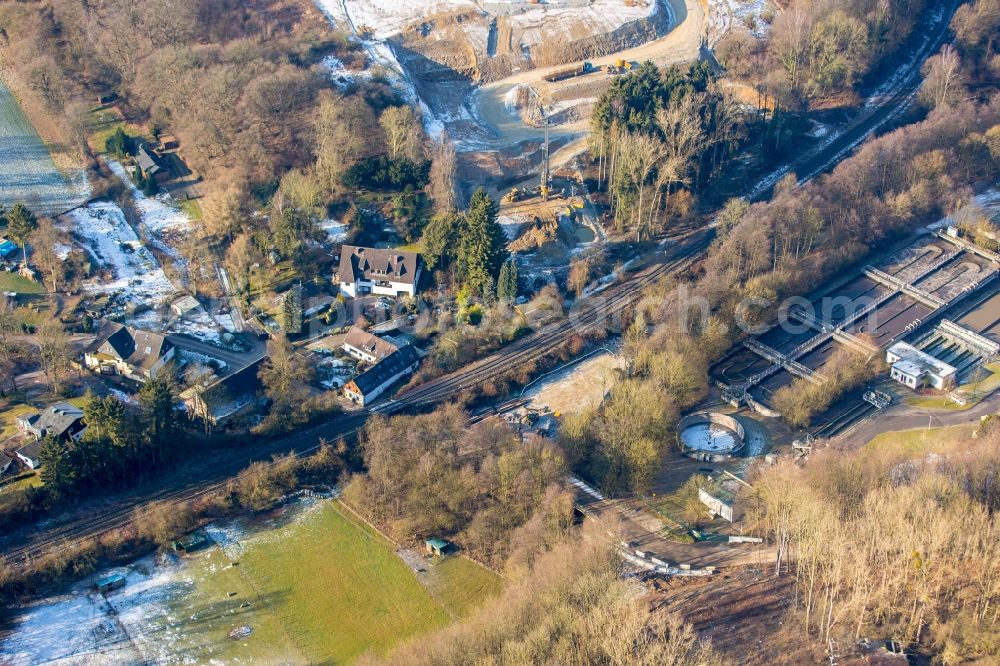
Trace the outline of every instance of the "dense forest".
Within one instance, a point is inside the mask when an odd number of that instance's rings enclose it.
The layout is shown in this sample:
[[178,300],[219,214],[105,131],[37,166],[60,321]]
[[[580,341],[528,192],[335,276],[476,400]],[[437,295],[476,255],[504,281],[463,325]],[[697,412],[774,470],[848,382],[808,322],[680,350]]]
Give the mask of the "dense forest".
[[790,613],[792,620],[783,631],[806,640],[827,641],[830,637],[852,640],[878,632],[926,646],[939,664],[992,663],[1000,656],[995,609],[1000,588],[1000,569],[996,555],[998,493],[996,479],[1000,469],[1000,435],[994,419],[980,428],[976,439],[965,437],[951,444],[930,435],[917,447],[890,439],[856,452],[828,450],[812,457],[805,466],[787,462],[762,469],[753,481],[756,492],[751,503],[752,521],[778,546],[775,573],[794,575],[798,587]]
[[897,49],[932,3],[921,0],[874,2],[870,0],[835,0],[824,2],[809,0],[793,0],[782,5],[765,40],[758,40],[740,31],[732,31],[719,46],[717,57],[731,75],[753,82],[782,108],[798,110],[838,98],[851,97],[868,74]]
[[746,134],[745,119],[735,99],[723,92],[706,62],[690,65],[685,72],[675,66],[662,71],[647,61],[634,72],[614,80],[595,105],[589,137],[591,154],[598,160],[597,187],[607,184],[608,202],[614,214],[615,230],[631,230],[638,238],[663,229],[666,222],[687,216],[693,206],[693,196],[741,144]]

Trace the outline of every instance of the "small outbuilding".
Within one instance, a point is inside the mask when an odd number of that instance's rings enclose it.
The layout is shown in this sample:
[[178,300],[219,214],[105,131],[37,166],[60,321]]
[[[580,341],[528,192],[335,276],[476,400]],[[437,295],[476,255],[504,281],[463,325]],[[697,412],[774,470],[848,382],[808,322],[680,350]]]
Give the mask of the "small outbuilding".
[[94,584],[98,592],[102,594],[106,594],[110,591],[124,587],[126,583],[126,578],[124,574],[116,573],[100,579]]
[[206,534],[200,532],[196,532],[184,536],[173,541],[171,545],[174,551],[179,552],[195,552],[201,550],[210,546],[212,542]]
[[450,554],[454,551],[454,545],[447,541],[439,538],[430,538],[425,541],[425,547],[428,554],[440,557],[444,557]]
[[184,317],[199,309],[201,306],[200,302],[192,295],[185,295],[171,303],[170,308],[173,314],[179,317]]

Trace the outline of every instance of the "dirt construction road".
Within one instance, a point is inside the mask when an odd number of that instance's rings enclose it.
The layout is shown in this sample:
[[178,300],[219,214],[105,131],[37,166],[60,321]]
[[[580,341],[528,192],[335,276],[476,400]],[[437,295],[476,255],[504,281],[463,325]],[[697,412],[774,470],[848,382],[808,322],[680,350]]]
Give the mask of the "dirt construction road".
[[[543,129],[524,124],[518,116],[507,109],[505,96],[518,85],[533,85],[544,97],[551,97],[557,93],[561,96],[572,96],[572,88],[593,84],[595,79],[610,77],[604,71],[598,71],[576,78],[556,83],[546,83],[542,78],[549,72],[584,63],[580,62],[519,72],[511,76],[478,89],[473,95],[470,105],[479,121],[491,129],[501,145],[513,145],[522,141],[543,138]],[[704,32],[704,10],[697,0],[662,0],[660,11],[669,11],[671,29],[665,36],[642,45],[591,61],[596,69],[619,58],[631,62],[651,61],[660,66],[665,66],[698,60]],[[577,137],[586,130],[587,122],[583,120],[576,123],[552,127],[549,134],[552,139]]]

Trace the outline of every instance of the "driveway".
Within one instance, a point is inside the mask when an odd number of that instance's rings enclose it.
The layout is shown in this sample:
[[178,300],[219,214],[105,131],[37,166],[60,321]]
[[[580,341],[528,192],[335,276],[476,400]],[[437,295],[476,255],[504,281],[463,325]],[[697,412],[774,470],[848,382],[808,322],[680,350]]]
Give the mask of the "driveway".
[[187,336],[175,335],[167,335],[167,339],[179,349],[193,352],[221,360],[227,363],[227,375],[240,370],[263,357],[266,352],[266,342],[258,340],[255,336],[245,336],[252,346],[252,350],[245,352],[238,352],[223,348],[216,345],[198,340]]
[[981,417],[996,414],[1000,408],[1000,391],[996,391],[971,408],[963,410],[915,407],[904,403],[898,403],[888,408],[844,435],[833,440],[836,447],[851,448],[858,448],[870,442],[875,436],[887,432],[978,423]]

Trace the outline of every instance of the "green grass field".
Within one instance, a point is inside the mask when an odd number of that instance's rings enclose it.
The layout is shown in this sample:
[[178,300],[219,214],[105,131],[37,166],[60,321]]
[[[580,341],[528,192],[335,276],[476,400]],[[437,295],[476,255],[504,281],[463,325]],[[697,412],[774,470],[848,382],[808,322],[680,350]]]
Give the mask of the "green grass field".
[[881,433],[867,443],[865,447],[895,450],[907,455],[919,455],[944,448],[955,442],[969,438],[977,425],[961,424],[960,425],[932,428],[925,428]]
[[477,608],[484,600],[498,595],[502,589],[502,581],[494,572],[465,557],[449,557],[429,567],[423,582],[433,598],[453,617],[464,617]]
[[[146,655],[158,655],[173,663],[216,663],[292,664],[306,661],[296,648],[275,610],[281,599],[267,594],[258,595],[238,567],[234,567],[219,547],[188,557],[183,571],[171,587],[181,591],[170,595],[159,612],[144,613],[142,625],[130,628],[133,638]],[[251,636],[236,641],[228,636],[231,630],[246,625],[252,628]]]
[[0,291],[6,291],[15,292],[21,294],[41,294],[45,293],[45,289],[41,284],[16,273],[9,273],[5,271],[0,271]]
[[16,421],[18,417],[38,410],[28,404],[18,403],[9,406],[0,411],[0,440],[5,440],[15,435],[19,431]]
[[179,208],[188,215],[189,218],[194,221],[200,221],[203,217],[203,213],[197,200],[193,199],[179,199],[178,204]]
[[966,403],[961,405],[949,399],[947,395],[937,396],[926,396],[912,395],[906,398],[905,402],[910,405],[925,408],[933,408],[946,409],[954,411],[962,411],[971,408],[1000,387],[1000,363],[993,363],[985,366],[985,370],[978,383],[974,382],[966,383],[954,391],[966,399]]
[[[265,538],[247,540],[239,567],[262,596],[275,598],[275,611],[296,646],[309,663],[345,663],[368,651],[382,652],[408,637],[440,627],[449,621],[448,615],[419,582],[413,572],[395,555],[392,544],[366,526],[349,517],[334,503],[325,503],[292,523],[269,532]],[[459,563],[442,571],[444,578],[467,571],[467,567]],[[442,583],[442,597],[454,597],[451,588],[462,583]],[[478,571],[474,584],[482,585]],[[466,602],[454,601],[455,605],[465,607]]]

